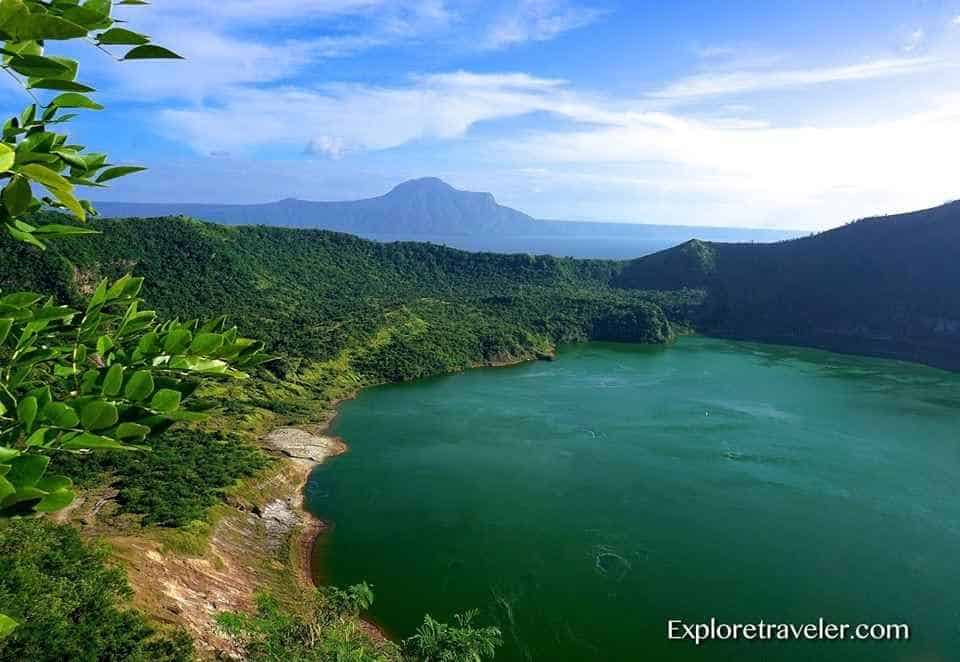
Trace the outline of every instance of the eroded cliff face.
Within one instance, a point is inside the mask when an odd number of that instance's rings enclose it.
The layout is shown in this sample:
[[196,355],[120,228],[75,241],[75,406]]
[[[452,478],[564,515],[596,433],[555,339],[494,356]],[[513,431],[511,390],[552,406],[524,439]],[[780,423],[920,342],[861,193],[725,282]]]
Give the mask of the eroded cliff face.
[[294,603],[302,591],[312,586],[310,559],[314,540],[326,527],[325,523],[309,515],[303,508],[303,490],[312,469],[319,463],[346,450],[342,441],[322,435],[322,428],[281,428],[264,437],[263,446],[282,458],[263,474],[244,482],[228,496],[225,503],[214,507],[209,527],[188,531],[138,529],[127,516],[116,516],[115,492],[108,488],[83,495],[68,513],[61,514],[60,519],[71,522],[87,535],[104,539],[112,548],[116,559],[124,568],[134,592],[133,605],[160,622],[185,628],[194,639],[201,657],[238,657],[236,646],[219,632],[214,618],[222,611],[252,611],[255,592],[265,590]]

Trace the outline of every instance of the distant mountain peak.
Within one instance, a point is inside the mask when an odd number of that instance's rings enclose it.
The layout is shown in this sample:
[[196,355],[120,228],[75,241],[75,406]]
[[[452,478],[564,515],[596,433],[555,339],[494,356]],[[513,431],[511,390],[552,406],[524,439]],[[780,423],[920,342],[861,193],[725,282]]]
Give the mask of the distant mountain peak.
[[444,193],[457,192],[459,191],[441,179],[436,177],[425,177],[406,181],[394,187],[387,195],[407,193]]

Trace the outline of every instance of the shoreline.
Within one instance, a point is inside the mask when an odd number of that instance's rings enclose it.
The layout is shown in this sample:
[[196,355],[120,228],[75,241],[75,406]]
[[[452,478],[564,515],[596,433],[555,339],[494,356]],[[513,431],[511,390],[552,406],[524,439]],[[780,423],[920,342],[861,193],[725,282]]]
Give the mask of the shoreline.
[[[295,505],[302,523],[291,531],[292,562],[296,581],[304,588],[316,588],[320,586],[316,580],[317,569],[314,565],[314,550],[320,539],[334,528],[335,523],[317,517],[308,510],[306,504],[306,489],[314,469],[329,460],[349,452],[350,447],[343,438],[328,434],[340,413],[340,405],[354,399],[365,389],[393,383],[386,382],[361,387],[347,396],[333,400],[328,404],[331,408],[330,415],[325,420],[311,424],[283,426],[268,433],[263,439],[266,446],[287,456],[288,461],[295,462],[305,469],[302,480],[290,505]],[[462,371],[481,368],[505,368],[545,360],[556,360],[556,349],[548,353],[520,358],[508,358],[472,365]],[[367,617],[361,617],[360,622],[370,637],[379,641],[393,641],[384,628]],[[306,448],[320,449],[314,458],[302,451],[304,441]],[[313,443],[307,442],[307,437],[312,438]],[[291,444],[290,439],[298,439]]]
[[302,468],[302,478],[290,500],[289,505],[301,522],[291,530],[290,548],[297,582],[304,587],[315,587],[313,560],[313,552],[317,539],[332,528],[332,523],[317,517],[310,512],[306,505],[306,490],[313,470],[331,458],[347,453],[350,447],[341,439],[326,434],[336,416],[335,412],[327,421],[312,425],[279,427],[264,437],[263,442],[269,448],[286,456],[287,460]]

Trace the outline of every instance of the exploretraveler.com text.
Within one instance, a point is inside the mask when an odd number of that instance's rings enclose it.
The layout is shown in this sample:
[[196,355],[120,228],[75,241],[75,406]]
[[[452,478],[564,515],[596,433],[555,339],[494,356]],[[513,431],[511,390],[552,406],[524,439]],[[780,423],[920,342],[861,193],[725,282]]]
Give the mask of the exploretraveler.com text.
[[691,641],[698,646],[705,642],[738,640],[775,641],[807,640],[816,641],[845,640],[881,641],[904,641],[910,639],[910,626],[905,624],[846,624],[832,623],[820,617],[815,623],[797,624],[769,623],[762,621],[754,623],[724,623],[712,618],[706,623],[686,623],[681,620],[667,620],[667,636],[669,640],[682,640]]

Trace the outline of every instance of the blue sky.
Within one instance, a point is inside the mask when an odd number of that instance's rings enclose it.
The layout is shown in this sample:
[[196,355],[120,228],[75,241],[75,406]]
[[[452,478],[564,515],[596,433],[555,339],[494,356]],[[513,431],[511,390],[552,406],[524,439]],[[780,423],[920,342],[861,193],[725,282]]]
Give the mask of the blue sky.
[[955,158],[960,152],[960,0],[749,2],[582,0],[158,0],[153,6],[126,10],[130,23],[186,56],[187,62],[115,63],[85,52],[86,80],[93,80],[109,110],[76,125],[84,143],[107,148],[114,160],[147,164],[151,171],[117,183],[102,200],[260,203],[286,197],[323,200],[377,196],[408,177],[440,176],[459,188],[490,191],[502,202],[543,218],[817,229],[833,226],[857,217],[924,207],[960,197]]

